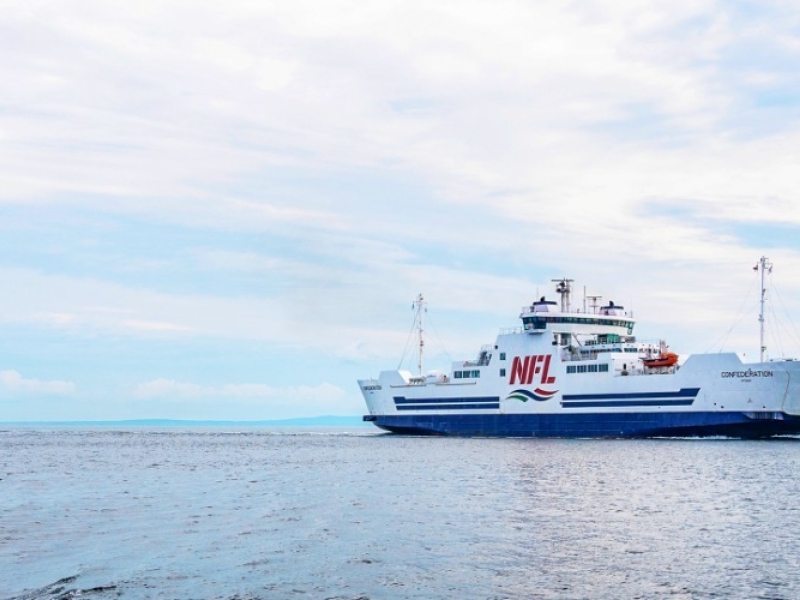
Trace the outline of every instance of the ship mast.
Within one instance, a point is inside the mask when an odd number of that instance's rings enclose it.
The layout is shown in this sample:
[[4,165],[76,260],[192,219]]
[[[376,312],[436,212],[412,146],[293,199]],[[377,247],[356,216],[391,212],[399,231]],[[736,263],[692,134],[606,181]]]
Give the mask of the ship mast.
[[570,301],[571,283],[575,280],[571,279],[564,278],[560,279],[553,279],[552,282],[557,283],[556,292],[560,295],[561,305],[561,312],[566,313],[571,311]]
[[423,314],[425,311],[425,302],[421,292],[415,301],[414,300],[413,306],[416,310],[415,320],[417,324],[419,350],[418,369],[418,374],[422,377],[423,371],[423,359],[424,343]]
[[767,257],[762,256],[759,261],[754,270],[760,270],[761,274],[761,283],[760,306],[759,316],[760,334],[760,362],[764,363],[764,359],[766,348],[764,340],[764,325],[765,321],[764,316],[764,309],[766,296],[765,277],[765,272],[772,272],[772,264]]

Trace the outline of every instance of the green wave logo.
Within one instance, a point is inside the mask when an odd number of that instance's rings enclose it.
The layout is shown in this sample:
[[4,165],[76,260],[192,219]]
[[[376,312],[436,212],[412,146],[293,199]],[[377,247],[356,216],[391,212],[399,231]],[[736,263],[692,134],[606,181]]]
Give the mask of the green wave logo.
[[518,400],[524,402],[531,400],[539,401],[540,402],[548,400],[557,394],[557,390],[552,391],[539,388],[537,388],[532,392],[522,389],[515,390],[505,398],[508,400]]

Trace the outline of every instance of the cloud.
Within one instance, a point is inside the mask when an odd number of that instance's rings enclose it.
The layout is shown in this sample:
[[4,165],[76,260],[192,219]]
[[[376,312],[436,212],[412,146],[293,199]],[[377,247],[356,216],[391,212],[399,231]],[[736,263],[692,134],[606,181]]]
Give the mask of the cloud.
[[0,372],[0,383],[1,389],[7,392],[15,393],[51,394],[56,395],[71,394],[76,391],[76,387],[73,382],[57,380],[41,380],[25,378],[18,372],[14,370],[4,370]]
[[[662,6],[589,0],[578,5],[555,2],[359,2],[347,0],[268,3],[199,1],[192,5],[144,0],[120,8],[78,0],[70,3],[16,4],[5,10],[0,36],[0,78],[11,82],[0,116],[0,195],[4,293],[0,300],[0,322],[53,336],[155,343],[254,340],[274,346],[282,382],[307,381],[303,366],[318,360],[335,386],[342,362],[394,361],[406,340],[408,306],[419,291],[428,298],[443,333],[468,355],[502,326],[515,324],[520,304],[551,290],[550,277],[570,276],[609,298],[636,305],[643,322],[680,323],[668,329],[703,350],[706,328],[724,329],[736,313],[740,288],[748,285],[738,272],[766,252],[780,268],[791,299],[800,285],[795,230],[800,224],[795,177],[800,159],[799,19],[787,3],[744,4],[681,0]],[[138,388],[139,398],[271,400],[314,397],[314,388],[188,382],[168,371]]]
[[[371,194],[359,195],[357,181],[343,206],[315,183],[340,173],[391,171],[427,185],[454,210],[490,202],[496,210],[483,238],[488,243],[512,221],[535,222],[548,229],[581,222],[593,225],[593,244],[610,247],[621,230],[641,229],[648,221],[631,208],[655,194],[678,201],[692,201],[714,212],[725,202],[725,218],[800,222],[798,211],[756,210],[744,206],[767,192],[785,203],[793,197],[799,122],[792,118],[744,143],[740,135],[752,99],[764,86],[797,87],[781,64],[799,54],[795,43],[747,64],[747,78],[736,77],[735,56],[778,39],[791,39],[793,19],[776,5],[752,15],[714,2],[677,2],[665,8],[589,2],[581,10],[548,1],[527,8],[516,2],[428,4],[389,2],[370,7],[349,2],[303,3],[281,6],[232,3],[223,16],[202,2],[185,27],[164,31],[163,22],[184,22],[181,5],[144,2],[124,18],[110,10],[51,7],[47,19],[34,19],[21,8],[10,16],[27,35],[14,50],[24,58],[4,78],[24,83],[15,87],[3,163],[9,181],[3,195],[53,203],[66,190],[85,192],[68,203],[207,227],[284,229],[346,231],[368,239],[385,239],[402,228],[405,236],[466,241],[463,231],[443,231],[400,210],[387,219]],[[702,248],[704,236],[699,230],[693,241]],[[53,171],[42,177],[42,164]]]

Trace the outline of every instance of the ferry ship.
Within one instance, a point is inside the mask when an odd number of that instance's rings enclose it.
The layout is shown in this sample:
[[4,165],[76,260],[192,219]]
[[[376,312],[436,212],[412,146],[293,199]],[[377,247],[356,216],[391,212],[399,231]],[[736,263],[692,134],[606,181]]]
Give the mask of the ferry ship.
[[542,298],[521,309],[521,327],[500,332],[494,344],[482,347],[476,359],[453,362],[449,372],[422,373],[424,299],[420,295],[415,303],[420,347],[418,376],[405,370],[383,371],[377,378],[358,380],[369,413],[362,418],[384,430],[401,434],[435,435],[534,437],[687,437],[716,436],[758,438],[800,433],[800,360],[764,360],[764,272],[772,267],[764,256],[755,268],[761,270],[761,357],[758,363],[744,363],[736,353],[694,354],[681,361],[663,342],[641,342],[634,335],[635,318],[614,301],[603,305],[600,295],[589,297],[595,305],[576,310],[571,307],[572,279],[555,280],[559,302]]

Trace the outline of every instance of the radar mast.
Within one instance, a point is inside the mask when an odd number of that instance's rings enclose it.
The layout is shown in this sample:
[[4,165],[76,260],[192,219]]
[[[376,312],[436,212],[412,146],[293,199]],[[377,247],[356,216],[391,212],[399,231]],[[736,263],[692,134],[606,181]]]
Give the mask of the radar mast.
[[754,269],[755,270],[760,270],[761,282],[760,305],[759,317],[760,333],[760,362],[764,363],[764,360],[766,349],[764,338],[764,325],[765,321],[764,314],[764,310],[767,290],[765,286],[765,272],[771,273],[773,266],[767,257],[762,256]]
[[423,373],[424,334],[423,323],[423,314],[425,311],[425,301],[422,294],[420,293],[415,301],[414,300],[413,307],[415,308],[416,312],[415,320],[417,324],[418,342],[419,347],[418,368],[418,373],[421,377]]
[[571,311],[570,301],[571,287],[571,283],[575,280],[571,279],[563,278],[561,279],[553,279],[552,281],[557,284],[556,287],[556,292],[560,295],[561,303],[561,313],[567,313]]

